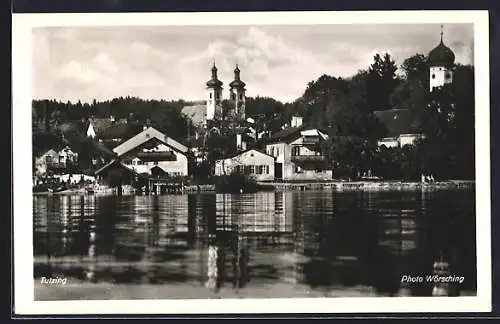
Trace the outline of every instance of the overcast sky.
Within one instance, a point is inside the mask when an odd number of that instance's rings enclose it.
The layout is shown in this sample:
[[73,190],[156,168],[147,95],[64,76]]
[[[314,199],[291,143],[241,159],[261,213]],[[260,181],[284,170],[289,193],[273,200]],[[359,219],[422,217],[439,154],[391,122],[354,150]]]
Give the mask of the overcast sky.
[[[178,99],[195,100],[204,99],[204,84],[210,77],[210,69],[214,58],[219,71],[219,78],[224,84],[224,96],[227,96],[227,85],[233,78],[234,63],[239,63],[242,80],[247,82],[247,96],[269,96],[282,101],[291,101],[302,95],[308,81],[314,80],[323,74],[345,77],[353,76],[358,70],[368,68],[375,52],[390,52],[398,65],[406,58],[416,53],[426,54],[439,43],[440,25],[430,24],[414,25],[321,25],[299,26],[222,26],[191,27],[181,26],[38,28],[33,31],[34,93],[35,99],[50,99],[89,102],[93,100],[104,100],[122,96],[136,96],[146,99]],[[473,24],[446,24],[444,28],[444,41],[455,53],[458,63],[473,64]]]

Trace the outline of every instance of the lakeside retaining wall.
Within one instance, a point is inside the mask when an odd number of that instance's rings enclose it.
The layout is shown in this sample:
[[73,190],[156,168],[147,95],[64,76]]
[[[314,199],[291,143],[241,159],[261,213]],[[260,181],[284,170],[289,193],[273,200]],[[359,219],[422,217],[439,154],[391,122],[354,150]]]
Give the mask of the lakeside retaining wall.
[[[403,191],[426,190],[461,189],[475,189],[475,181],[459,180],[447,181],[423,184],[419,182],[339,182],[312,182],[308,183],[274,182],[257,182],[261,189],[281,191],[290,190],[324,190],[347,191]],[[184,187],[184,192],[215,192],[215,185],[192,185]],[[112,195],[116,194],[116,188],[106,188],[93,193],[97,195]],[[57,194],[87,194],[83,188],[76,190],[69,190],[64,192],[54,193]],[[129,190],[124,190],[123,195],[128,195],[135,193]],[[34,195],[48,195],[47,191],[42,193],[34,193]]]
[[365,182],[361,181],[357,182],[328,182],[306,183],[295,183],[279,182],[269,183],[259,182],[259,185],[264,188],[279,190],[314,190],[329,189],[339,191],[388,191],[405,190],[410,191],[414,190],[453,189],[471,189],[475,188],[475,181],[459,180],[452,181],[446,181],[431,183],[409,182]]

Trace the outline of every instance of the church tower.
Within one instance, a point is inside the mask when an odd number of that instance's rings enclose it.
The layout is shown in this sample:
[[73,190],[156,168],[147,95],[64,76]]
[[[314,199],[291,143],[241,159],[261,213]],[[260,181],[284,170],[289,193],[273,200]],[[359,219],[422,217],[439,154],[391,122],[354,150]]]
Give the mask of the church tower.
[[212,76],[210,80],[206,82],[206,120],[209,121],[215,119],[221,113],[222,107],[221,105],[222,101],[222,87],[223,83],[218,79],[217,74],[217,69],[215,65],[215,60],[212,69]]
[[234,71],[234,80],[229,84],[230,88],[230,98],[234,112],[234,116],[239,119],[244,120],[245,118],[245,84],[240,78],[240,70],[237,64]]
[[451,84],[453,79],[453,67],[455,59],[455,56],[452,50],[446,46],[443,42],[443,26],[441,26],[441,39],[439,44],[429,53],[428,57],[428,61],[430,69],[429,71],[430,75],[429,82],[430,92],[447,84]]

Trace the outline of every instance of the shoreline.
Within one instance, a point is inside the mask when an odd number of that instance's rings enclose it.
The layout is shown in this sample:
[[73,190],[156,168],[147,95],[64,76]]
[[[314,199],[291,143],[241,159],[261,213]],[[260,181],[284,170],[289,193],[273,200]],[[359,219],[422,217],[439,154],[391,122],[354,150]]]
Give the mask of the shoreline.
[[450,180],[438,182],[429,183],[398,181],[334,181],[312,182],[257,182],[262,187],[271,188],[275,190],[321,190],[328,189],[338,191],[404,191],[427,190],[467,189],[471,189],[475,188],[475,180]]
[[[295,182],[268,182],[256,181],[262,191],[271,190],[279,191],[308,190],[322,190],[345,191],[400,191],[433,190],[475,189],[475,180],[455,180],[439,181],[432,183],[427,183],[403,181],[340,181],[319,181],[315,182],[311,181]],[[68,190],[53,193],[47,192],[33,192],[33,196],[66,195],[93,195],[97,196],[114,195],[112,191],[100,193],[87,193],[85,189],[80,189]],[[192,193],[223,193],[216,191],[214,185],[190,185],[185,187],[183,193],[187,194]],[[130,195],[137,195],[132,191],[131,193],[124,193],[123,196]]]

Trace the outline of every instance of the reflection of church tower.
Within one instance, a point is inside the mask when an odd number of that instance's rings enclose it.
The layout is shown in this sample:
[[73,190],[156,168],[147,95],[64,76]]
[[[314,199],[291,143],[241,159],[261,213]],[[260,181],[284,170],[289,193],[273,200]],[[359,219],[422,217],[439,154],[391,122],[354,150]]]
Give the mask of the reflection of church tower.
[[232,105],[234,108],[234,114],[237,119],[245,119],[245,84],[240,78],[240,70],[237,64],[234,73],[234,80],[229,84],[230,88],[230,98]]
[[430,78],[429,80],[430,92],[432,92],[435,88],[439,88],[447,84],[451,84],[453,79],[453,67],[455,59],[455,55],[451,49],[444,45],[443,40],[443,31],[441,29],[441,37],[440,43],[429,53],[428,57]]
[[206,120],[212,120],[218,118],[215,116],[219,115],[222,109],[222,82],[218,80],[217,73],[217,69],[214,62],[212,69],[212,77],[206,84],[206,92],[207,96],[206,107]]

